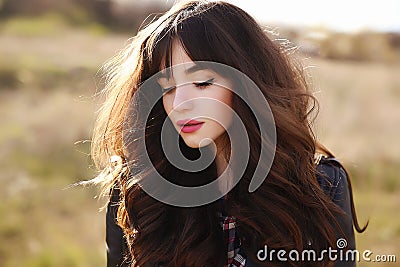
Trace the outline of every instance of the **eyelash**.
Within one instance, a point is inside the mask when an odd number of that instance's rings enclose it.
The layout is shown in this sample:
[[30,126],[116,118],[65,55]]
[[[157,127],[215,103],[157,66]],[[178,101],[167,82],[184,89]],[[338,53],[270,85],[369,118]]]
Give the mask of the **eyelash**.
[[212,78],[208,80],[203,82],[197,83],[192,83],[197,87],[203,89],[213,84],[214,78]]
[[[201,89],[203,89],[213,84],[214,78],[212,78],[203,82],[193,83],[195,86]],[[176,86],[172,86],[167,88],[162,88],[162,93],[165,94],[176,88]]]

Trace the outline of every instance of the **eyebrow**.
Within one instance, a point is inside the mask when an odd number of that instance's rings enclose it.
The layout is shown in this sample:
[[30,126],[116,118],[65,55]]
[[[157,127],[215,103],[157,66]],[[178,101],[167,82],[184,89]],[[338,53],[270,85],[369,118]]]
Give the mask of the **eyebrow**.
[[[196,62],[194,65],[186,69],[185,70],[185,74],[190,74],[194,73],[198,71],[205,70],[209,70],[209,68],[207,68],[204,66],[200,64],[196,64]],[[162,72],[158,74],[159,77],[157,78],[165,78],[169,79],[170,75],[171,77],[171,72],[170,67],[166,72]]]

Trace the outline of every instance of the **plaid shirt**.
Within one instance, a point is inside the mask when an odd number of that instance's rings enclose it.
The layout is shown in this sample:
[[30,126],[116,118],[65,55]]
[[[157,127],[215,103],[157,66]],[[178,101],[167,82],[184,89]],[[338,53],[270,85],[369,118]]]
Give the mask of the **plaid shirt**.
[[[235,230],[236,226],[236,218],[232,216],[227,216],[222,208],[222,212],[217,212],[220,219],[220,223],[223,230],[225,243],[227,246],[228,251],[227,252],[227,261],[223,267],[244,267],[246,262],[246,257],[240,254],[239,252],[241,244],[241,238],[237,235]],[[221,198],[221,203],[223,206],[223,201]]]

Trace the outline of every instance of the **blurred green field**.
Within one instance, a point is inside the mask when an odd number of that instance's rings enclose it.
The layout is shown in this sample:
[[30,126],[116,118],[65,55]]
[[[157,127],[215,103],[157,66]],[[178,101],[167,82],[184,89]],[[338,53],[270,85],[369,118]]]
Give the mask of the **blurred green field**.
[[[113,34],[93,24],[80,30],[68,27],[61,22],[55,25],[38,25],[16,20],[0,25],[0,169],[0,214],[0,267],[25,266],[29,267],[64,266],[105,266],[104,218],[105,212],[98,209],[105,203],[94,198],[99,191],[95,188],[67,188],[74,182],[92,177],[95,173],[88,154],[90,143],[84,140],[90,139],[96,110],[98,104],[93,96],[102,85],[97,73],[102,64],[123,46],[129,36],[125,34]],[[400,258],[400,214],[397,210],[400,206],[400,142],[398,135],[400,128],[400,64],[345,61],[330,61],[322,59],[309,59],[305,61],[314,77],[315,94],[321,103],[320,115],[316,123],[317,135],[343,162],[351,173],[357,210],[361,225],[369,218],[370,224],[366,233],[357,236],[358,250],[370,249],[375,254],[394,254]],[[370,263],[360,262],[357,266],[395,266],[395,263]]]

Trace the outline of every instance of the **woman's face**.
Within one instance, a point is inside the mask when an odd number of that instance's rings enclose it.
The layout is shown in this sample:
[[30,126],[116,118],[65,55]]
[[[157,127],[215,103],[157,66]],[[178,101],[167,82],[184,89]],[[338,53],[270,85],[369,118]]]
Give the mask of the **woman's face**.
[[227,88],[233,88],[230,81],[210,69],[201,68],[187,56],[183,48],[178,42],[174,42],[172,49],[172,65],[170,77],[164,76],[157,80],[163,91],[163,104],[164,108],[175,128],[189,147],[196,148],[208,145],[213,141],[218,145],[218,138],[222,136],[232,123],[232,92]]

